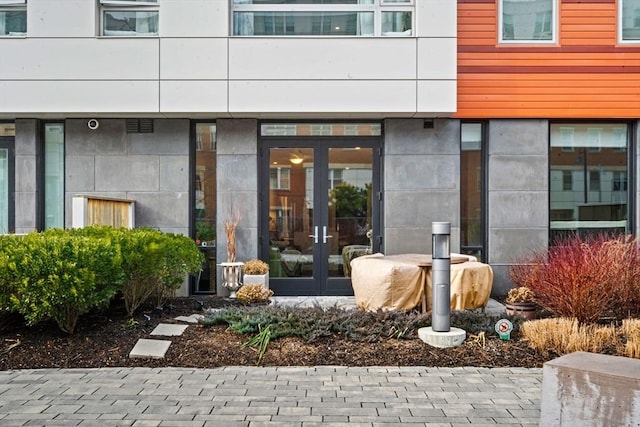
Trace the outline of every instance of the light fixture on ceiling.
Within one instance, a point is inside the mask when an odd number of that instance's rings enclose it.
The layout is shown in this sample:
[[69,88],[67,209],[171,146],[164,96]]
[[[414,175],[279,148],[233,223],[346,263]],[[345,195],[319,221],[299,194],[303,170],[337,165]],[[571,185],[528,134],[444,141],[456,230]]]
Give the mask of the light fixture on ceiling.
[[292,154],[289,160],[293,165],[299,165],[303,163],[304,161],[304,157],[301,151],[299,150],[296,151],[298,152]]
[[299,165],[303,163],[304,159],[304,158],[298,155],[294,154],[289,160],[291,163],[295,165]]

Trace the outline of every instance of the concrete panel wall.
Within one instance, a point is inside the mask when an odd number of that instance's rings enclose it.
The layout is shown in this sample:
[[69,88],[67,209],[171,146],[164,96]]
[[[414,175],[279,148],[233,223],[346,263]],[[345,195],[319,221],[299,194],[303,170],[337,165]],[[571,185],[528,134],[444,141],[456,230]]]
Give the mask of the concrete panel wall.
[[[241,216],[236,235],[237,260],[242,261],[258,256],[258,180],[257,121],[252,119],[222,119],[217,121],[217,165],[216,169],[217,193],[217,204],[218,208],[216,229],[219,230],[217,241],[217,259],[221,262],[227,259],[226,249],[227,245],[224,224],[226,220],[234,218],[237,213]],[[221,272],[218,271],[217,290],[218,295],[228,295],[228,291],[222,286]]]
[[488,200],[488,260],[495,272],[493,291],[494,295],[505,294],[512,285],[508,277],[508,265],[533,248],[537,249],[548,246],[549,205],[548,200],[548,120],[493,120],[489,123]]
[[385,121],[384,213],[384,252],[388,254],[409,253],[431,253],[431,223],[438,221],[450,221],[452,229],[452,251],[457,251],[459,247],[459,177],[460,171],[459,152],[460,129],[458,120],[436,120],[434,129],[423,129],[423,120],[409,119],[389,119]]
[[36,202],[38,195],[37,183],[36,156],[36,147],[37,121],[30,119],[24,119],[15,121],[16,128],[15,145],[15,203],[14,207],[15,217],[15,233],[27,233],[36,230]]
[[97,130],[89,130],[85,119],[66,120],[66,152],[65,183],[66,201],[65,208],[66,226],[71,226],[71,198],[77,194],[95,194],[136,200],[136,225],[153,227],[169,232],[188,234],[189,214],[188,192],[189,184],[189,120],[154,120],[154,134],[126,133],[124,119],[102,119]]

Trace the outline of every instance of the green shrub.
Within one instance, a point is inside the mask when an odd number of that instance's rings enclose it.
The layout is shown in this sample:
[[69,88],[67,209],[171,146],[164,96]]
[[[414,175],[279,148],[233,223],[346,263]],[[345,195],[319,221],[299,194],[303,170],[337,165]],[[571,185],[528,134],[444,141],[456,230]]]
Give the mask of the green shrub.
[[110,239],[91,238],[57,231],[34,233],[15,239],[13,243],[4,248],[7,262],[0,266],[0,277],[10,282],[9,308],[22,314],[30,325],[49,319],[53,319],[64,332],[73,333],[79,317],[93,308],[106,306],[119,289],[122,280],[121,259],[118,245],[114,245]]
[[193,241],[186,236],[162,232],[154,229],[144,228],[130,229],[120,229],[116,231],[119,240],[122,247],[123,259],[122,266],[125,278],[122,292],[127,312],[132,316],[137,308],[152,297],[156,306],[161,306],[167,298],[173,296],[176,290],[183,282],[187,274],[194,274],[201,270],[204,261],[204,257]]
[[131,314],[152,295],[159,302],[173,294],[183,281],[187,274],[194,274],[202,268],[203,256],[193,241],[186,236],[163,233],[157,230],[141,228],[137,229],[114,228],[105,226],[93,226],[80,229],[52,229],[23,236],[0,236],[0,308],[21,313],[31,325],[47,319],[54,319],[63,331],[72,333],[80,315],[92,309],[106,306],[117,292],[122,292],[127,310]]
[[203,264],[205,260],[204,256],[193,240],[186,236],[178,234],[164,233],[160,239],[160,265],[158,271],[158,286],[155,292],[155,302],[158,307],[165,303],[167,298],[175,296],[175,292],[183,282],[186,276],[195,274],[202,270]]

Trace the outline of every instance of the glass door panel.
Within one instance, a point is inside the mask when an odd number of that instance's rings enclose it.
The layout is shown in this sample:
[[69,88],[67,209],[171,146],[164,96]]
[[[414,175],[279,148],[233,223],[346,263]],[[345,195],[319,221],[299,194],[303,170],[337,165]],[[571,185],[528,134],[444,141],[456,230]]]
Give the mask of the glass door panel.
[[372,163],[372,148],[355,147],[341,148],[329,148],[328,179],[328,210],[327,227],[322,230],[323,240],[326,235],[328,262],[328,277],[350,277],[349,263],[355,257],[371,253],[372,219],[372,188],[373,174]]
[[314,148],[296,147],[289,148],[269,148],[269,196],[268,200],[269,236],[271,251],[270,258],[270,277],[314,277],[314,246],[317,233],[314,218]]
[[[0,128],[0,234],[13,233],[15,230],[14,193],[15,189],[14,172],[15,168],[14,163],[14,136],[2,136],[3,128]],[[14,129],[9,129],[9,132],[14,132]]]

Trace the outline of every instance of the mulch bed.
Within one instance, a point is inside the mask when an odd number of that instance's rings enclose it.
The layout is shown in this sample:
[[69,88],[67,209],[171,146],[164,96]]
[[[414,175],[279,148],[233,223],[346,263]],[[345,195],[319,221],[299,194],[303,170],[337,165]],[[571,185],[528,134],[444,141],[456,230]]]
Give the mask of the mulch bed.
[[[55,324],[49,322],[26,328],[21,318],[15,315],[0,321],[0,370],[46,368],[149,367],[192,367],[209,368],[225,366],[255,366],[258,356],[255,349],[241,346],[251,337],[228,332],[225,325],[210,327],[190,325],[182,336],[157,339],[170,339],[172,343],[164,359],[131,359],[127,356],[139,338],[152,338],[149,333],[160,323],[178,323],[173,318],[200,312],[204,308],[220,308],[238,302],[215,296],[203,298],[199,297],[175,298],[161,311],[148,308],[137,313],[133,320],[127,316],[122,304],[115,303],[105,311],[87,314],[81,318],[73,336],[60,332]],[[419,366],[442,367],[472,366],[483,367],[541,367],[545,361],[552,359],[555,355],[542,355],[530,349],[515,333],[509,341],[502,340],[496,335],[484,337],[468,336],[464,344],[457,348],[439,349],[430,346],[418,339],[405,339],[383,338],[373,343],[352,341],[339,334],[335,335],[310,343],[298,338],[279,338],[270,342],[261,364],[265,366],[306,366],[329,365],[352,366]]]

